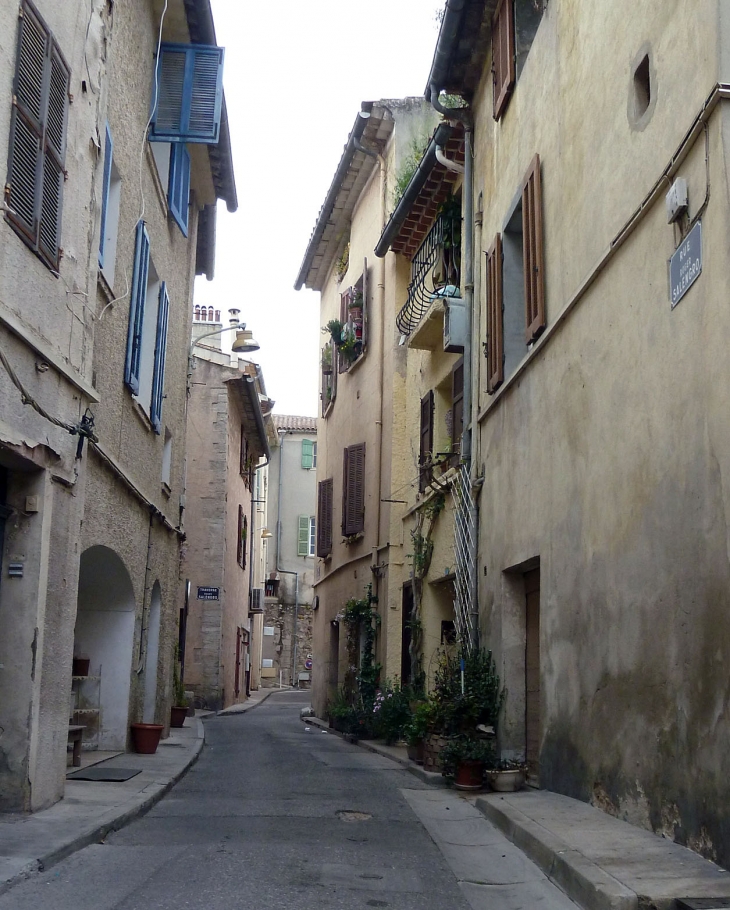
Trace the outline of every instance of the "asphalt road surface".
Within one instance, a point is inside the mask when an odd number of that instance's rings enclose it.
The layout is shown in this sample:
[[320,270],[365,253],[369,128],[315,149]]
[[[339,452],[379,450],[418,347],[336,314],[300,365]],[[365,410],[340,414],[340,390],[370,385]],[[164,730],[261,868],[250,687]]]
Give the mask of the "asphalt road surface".
[[308,732],[299,718],[299,709],[309,701],[306,693],[277,693],[248,714],[206,719],[206,744],[201,757],[179,784],[145,816],[108,838],[104,844],[92,845],[0,897],[0,910],[161,910],[187,908],[198,910],[279,910],[324,910],[330,908],[391,908],[401,910],[470,910],[453,872],[400,790],[429,790],[405,770],[397,770],[393,763],[313,727]]

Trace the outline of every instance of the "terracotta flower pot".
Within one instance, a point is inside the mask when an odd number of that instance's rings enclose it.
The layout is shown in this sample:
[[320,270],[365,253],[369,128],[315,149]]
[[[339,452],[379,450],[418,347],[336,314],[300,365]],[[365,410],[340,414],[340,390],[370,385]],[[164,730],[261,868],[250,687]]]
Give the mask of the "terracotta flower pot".
[[461,790],[477,790],[483,787],[484,763],[480,761],[473,761],[469,760],[460,762],[457,767],[454,779],[454,787]]
[[171,706],[171,727],[178,728],[183,728],[185,719],[187,717],[188,711],[187,706]]
[[132,723],[131,726],[132,743],[134,751],[140,754],[154,754],[157,749],[163,729],[163,725],[159,724]]

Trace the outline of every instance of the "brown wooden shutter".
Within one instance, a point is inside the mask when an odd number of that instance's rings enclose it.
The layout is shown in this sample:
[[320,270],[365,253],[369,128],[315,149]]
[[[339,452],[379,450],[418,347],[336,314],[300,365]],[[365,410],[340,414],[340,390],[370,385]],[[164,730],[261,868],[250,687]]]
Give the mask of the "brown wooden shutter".
[[60,226],[66,140],[66,123],[69,98],[69,70],[49,30],[29,0],[22,0],[19,28],[9,147],[9,166],[5,197],[11,211],[6,213],[7,219],[29,245],[51,268],[58,269],[60,257]]
[[343,478],[343,499],[342,532],[346,537],[364,531],[364,492],[365,480],[364,473],[365,451],[365,443],[360,443],[347,447],[344,451]]
[[464,423],[463,399],[464,387],[464,366],[463,357],[461,357],[454,366],[452,372],[452,452],[460,452],[460,446]]
[[[344,329],[349,317],[349,304],[352,293],[352,288],[348,288],[341,296],[340,309],[340,321]],[[349,363],[346,357],[340,356],[339,349],[336,345],[337,351],[337,373],[346,372],[349,368]]]
[[237,539],[237,563],[243,568],[243,509],[241,505],[239,505],[238,510]]
[[491,247],[487,252],[487,393],[492,394],[499,388],[504,379],[503,299],[502,242],[501,235],[497,234]]
[[515,26],[513,0],[501,0],[496,10],[492,23],[492,63],[493,85],[493,116],[495,120],[499,119],[504,111],[510,97],[516,81],[515,65]]
[[544,287],[543,232],[541,194],[540,157],[536,154],[524,179],[522,194],[524,288],[526,327],[526,342],[529,344],[539,336],[546,326]]
[[323,558],[327,557],[332,551],[332,531],[333,517],[332,513],[333,499],[333,479],[329,478],[318,483],[318,501],[316,522],[317,556]]
[[362,297],[363,301],[362,316],[362,350],[365,351],[367,344],[369,315],[368,296],[368,263],[367,258],[364,258],[362,284]]
[[433,418],[434,414],[434,393],[431,389],[421,400],[420,421],[419,468],[419,491],[423,492],[433,479],[433,456],[434,434]]
[[248,449],[244,426],[242,423],[240,429],[241,436],[240,441],[239,468],[239,472],[242,477],[247,478],[248,468],[247,462],[248,460]]

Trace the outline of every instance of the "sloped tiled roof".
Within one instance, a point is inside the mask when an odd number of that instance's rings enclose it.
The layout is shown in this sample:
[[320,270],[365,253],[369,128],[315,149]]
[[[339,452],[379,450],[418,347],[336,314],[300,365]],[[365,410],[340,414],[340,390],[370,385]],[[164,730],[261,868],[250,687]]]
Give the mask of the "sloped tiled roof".
[[293,431],[316,433],[317,429],[317,417],[312,417],[274,414],[272,417],[274,425],[277,430],[281,429]]

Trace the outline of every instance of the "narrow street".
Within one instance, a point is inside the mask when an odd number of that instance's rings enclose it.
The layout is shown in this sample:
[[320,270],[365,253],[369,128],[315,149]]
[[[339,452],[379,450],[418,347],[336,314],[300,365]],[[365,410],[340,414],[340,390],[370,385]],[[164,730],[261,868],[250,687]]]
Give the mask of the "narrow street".
[[[309,702],[306,693],[276,693],[257,709],[244,715],[211,718],[206,721],[206,745],[200,759],[170,793],[140,820],[0,896],[0,910],[36,910],[40,906],[61,910],[126,910],[181,908],[212,910],[236,908],[393,908],[397,910],[470,910],[508,910],[537,905],[546,910],[561,910],[575,906],[466,802],[450,791],[433,790],[387,760],[301,723],[298,711]],[[487,887],[468,868],[486,848],[497,858]],[[514,890],[517,881],[527,890],[524,898]]]

